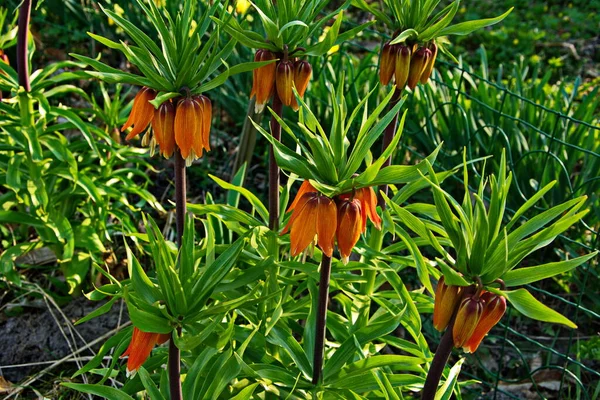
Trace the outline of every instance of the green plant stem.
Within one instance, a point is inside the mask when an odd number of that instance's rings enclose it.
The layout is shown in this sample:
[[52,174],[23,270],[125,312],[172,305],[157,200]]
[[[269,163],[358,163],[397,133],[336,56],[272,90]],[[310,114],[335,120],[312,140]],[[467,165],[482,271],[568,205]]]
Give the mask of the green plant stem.
[[[279,230],[279,214],[280,216],[279,203],[280,170],[275,159],[273,146],[271,144],[269,155],[269,228],[276,232]],[[281,126],[277,120],[273,116],[270,121],[271,135],[275,140],[280,141],[281,139]],[[276,91],[275,91],[273,99],[273,110],[281,119],[283,110],[283,105]]]
[[[394,138],[398,125],[398,121],[399,111],[386,128],[384,134],[382,145],[382,153],[390,145]],[[396,87],[392,98],[390,101],[388,106],[390,110],[400,101],[401,97],[402,90],[397,88]],[[384,185],[379,188],[378,195],[378,204],[383,210],[386,206],[382,196],[381,197],[380,191],[383,191],[387,196],[388,192],[388,185]],[[383,164],[382,169],[390,165],[392,160],[393,154]]]
[[[175,160],[175,192],[176,214],[177,244],[181,247],[185,222],[186,208],[186,168],[185,161],[178,150],[174,154]],[[170,390],[170,398],[173,400],[182,400],[182,389],[180,375],[181,362],[180,361],[180,351],[172,338],[169,343],[168,369]],[[180,327],[174,334],[180,334]]]
[[257,131],[251,121],[252,120],[258,124],[260,123],[264,114],[263,113],[257,114],[253,111],[255,110],[256,99],[252,98],[249,103],[247,113],[243,125],[240,137],[240,141],[238,147],[235,160],[234,159],[232,179],[245,162],[249,169],[251,163],[255,148]]
[[453,317],[440,341],[427,375],[421,397],[422,400],[434,400],[435,396],[444,368],[446,365],[453,348],[453,337],[452,330],[454,323],[454,317]]
[[32,7],[31,0],[24,0],[20,8],[18,20],[17,59],[17,65],[19,81],[19,85],[25,88],[26,92],[31,92],[28,61],[28,40],[30,20],[31,11]]
[[324,347],[326,332],[326,321],[328,305],[331,268],[331,258],[323,254],[321,264],[320,273],[319,294],[315,336],[315,340],[313,366],[313,376],[312,383],[316,385],[320,381],[324,355]]

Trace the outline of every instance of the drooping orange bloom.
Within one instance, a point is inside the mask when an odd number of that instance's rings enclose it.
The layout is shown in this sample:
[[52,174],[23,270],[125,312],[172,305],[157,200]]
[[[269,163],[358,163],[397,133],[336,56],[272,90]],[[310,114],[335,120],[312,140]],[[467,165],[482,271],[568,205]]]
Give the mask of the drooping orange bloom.
[[431,57],[429,57],[421,75],[420,81],[423,85],[427,83],[433,71],[433,67],[435,63],[435,59],[437,58],[438,48],[435,43],[431,42],[428,48],[431,52]]
[[121,133],[130,127],[134,126],[130,133],[126,136],[126,140],[129,140],[146,130],[153,118],[155,109],[153,105],[148,102],[152,101],[156,97],[156,93],[154,90],[144,86],[135,96],[133,106],[128,119],[121,129]]
[[486,292],[480,297],[484,303],[482,315],[473,333],[463,346],[463,350],[468,353],[472,353],[476,351],[483,339],[491,329],[493,327],[500,321],[506,310],[506,299],[502,296],[497,295],[490,292]]
[[288,224],[283,228],[282,235],[290,231],[291,256],[296,256],[301,253],[312,243],[316,241],[318,245],[326,256],[331,257],[333,252],[337,221],[337,211],[335,202],[331,199],[316,192],[306,191],[300,195],[298,201],[292,204],[293,211]]
[[[256,96],[255,112],[260,113],[263,111],[266,104],[272,96],[275,82],[276,64],[274,62],[253,70],[253,85],[250,98]],[[272,52],[264,49],[258,49],[255,55],[255,61],[259,62],[275,60],[276,58]]]
[[127,363],[127,373],[130,374],[135,371],[138,371],[150,354],[155,345],[163,343],[170,339],[171,334],[164,334],[144,332],[135,327],[134,328],[131,341],[126,351],[121,356],[121,358],[129,356]]
[[275,77],[276,87],[277,93],[283,105],[288,106],[292,105],[292,99],[294,96],[293,92],[292,87],[294,80],[294,72],[293,63],[290,61],[282,61],[278,63]]
[[337,229],[337,239],[338,247],[343,263],[347,265],[351,253],[360,236],[363,229],[363,220],[360,200],[356,198],[352,199],[342,199],[338,206]]
[[377,213],[376,206],[377,208],[377,198],[373,188],[370,187],[366,188],[358,189],[355,194],[355,198],[359,200],[361,205],[362,219],[362,231],[364,232],[366,229],[366,222],[368,217],[377,229],[381,231],[381,219]]
[[398,50],[396,55],[395,74],[395,84],[398,89],[403,89],[407,82],[411,65],[411,54],[412,52],[410,47],[406,45],[401,45]]
[[420,80],[421,76],[428,61],[431,57],[431,50],[425,47],[421,47],[412,55],[411,60],[407,83],[410,89],[414,90]]
[[448,326],[450,320],[454,313],[461,298],[462,292],[460,286],[446,285],[443,275],[439,280],[435,295],[434,311],[433,316],[433,324],[436,329],[441,332]]
[[181,156],[185,159],[188,165],[194,160],[202,156],[204,150],[210,150],[210,130],[212,114],[212,106],[209,99],[202,95],[190,97],[180,100],[177,106],[174,125],[175,140],[181,152]]
[[391,45],[390,42],[386,42],[382,48],[380,55],[380,59],[379,76],[381,84],[385,86],[389,83],[394,75],[396,66],[396,55],[398,47],[395,45]]
[[175,144],[174,124],[176,109],[175,105],[169,100],[160,105],[159,108],[154,111],[154,118],[152,124],[155,140],[159,147],[161,154],[166,158],[170,158],[174,152]]
[[[311,78],[312,72],[312,67],[310,63],[304,60],[299,60],[294,63],[294,84],[298,93],[301,98],[303,98]],[[292,95],[291,106],[294,111],[296,111],[300,108],[295,96]]]
[[483,301],[476,295],[468,295],[460,303],[453,328],[453,338],[454,346],[458,348],[463,347],[474,331],[481,317],[483,309]]

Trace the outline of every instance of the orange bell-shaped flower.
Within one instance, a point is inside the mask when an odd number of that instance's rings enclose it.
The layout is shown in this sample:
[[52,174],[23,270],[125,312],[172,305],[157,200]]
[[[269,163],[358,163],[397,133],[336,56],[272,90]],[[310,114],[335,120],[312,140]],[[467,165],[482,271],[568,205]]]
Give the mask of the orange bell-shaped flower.
[[437,56],[438,48],[436,44],[433,42],[427,47],[431,51],[431,55],[428,59],[420,78],[420,84],[426,84],[430,77],[432,73]]
[[360,236],[363,229],[363,220],[360,200],[356,198],[352,199],[341,199],[340,203],[338,206],[337,229],[337,237],[338,249],[340,252],[343,264],[347,264],[351,253]]
[[333,250],[337,221],[337,212],[335,202],[331,199],[316,192],[307,192],[300,195],[298,202],[293,205],[293,211],[288,224],[283,228],[282,235],[290,231],[291,256],[296,256],[304,251],[315,240],[325,255],[331,258]]
[[160,105],[159,108],[154,111],[154,118],[152,124],[154,133],[154,137],[162,155],[166,158],[170,158],[174,152],[175,144],[174,124],[176,111],[175,105],[169,100]]
[[410,47],[405,45],[401,45],[398,50],[396,55],[395,72],[395,84],[398,89],[403,89],[407,82],[411,65],[411,54],[412,52]]
[[414,90],[420,80],[421,76],[428,61],[431,56],[431,50],[421,47],[412,55],[411,60],[407,83],[410,89]]
[[[256,96],[255,112],[260,113],[263,111],[266,104],[271,97],[273,92],[275,81],[276,63],[274,62],[258,68],[253,71],[253,85],[250,98]],[[258,49],[255,55],[255,62],[261,62],[275,60],[276,58],[272,52],[264,49]]]
[[468,353],[472,353],[476,351],[483,339],[492,328],[500,321],[506,310],[506,299],[503,297],[490,292],[486,292],[480,297],[484,303],[482,315],[473,333],[463,346],[463,350]]
[[391,45],[390,42],[386,42],[381,50],[380,57],[379,76],[381,84],[385,86],[389,83],[394,75],[395,71],[396,59],[396,55],[398,47],[395,45]]
[[381,230],[381,219],[377,213],[376,206],[377,208],[377,198],[373,188],[370,187],[366,188],[358,189],[355,194],[355,198],[359,200],[361,205],[362,227],[362,232],[366,231],[366,221],[368,217],[374,225],[376,229]]
[[121,356],[121,358],[129,356],[127,363],[127,374],[129,375],[139,370],[150,354],[155,345],[163,343],[170,339],[171,334],[164,334],[145,332],[140,330],[136,327],[134,327],[131,341],[127,349]]
[[453,336],[454,346],[458,348],[463,347],[464,345],[473,333],[481,317],[483,309],[483,301],[476,295],[468,295],[460,303],[453,328]]
[[154,116],[155,107],[148,102],[152,101],[156,97],[156,93],[154,90],[144,86],[135,96],[133,106],[128,119],[121,129],[121,133],[130,127],[134,126],[130,133],[126,136],[126,140],[129,140],[141,133],[148,127]]
[[[299,60],[294,63],[294,84],[298,93],[301,98],[303,98],[311,78],[312,74],[312,67],[310,63],[303,60]],[[298,111],[299,105],[295,97],[292,94],[291,106],[294,111]]]
[[448,326],[449,322],[455,311],[457,306],[461,299],[462,292],[460,286],[446,285],[443,275],[439,280],[435,295],[433,319],[433,324],[436,329],[441,332]]
[[292,102],[292,98],[294,97],[292,86],[294,79],[294,72],[293,63],[289,61],[282,61],[278,63],[275,77],[276,87],[277,93],[283,105],[290,106]]
[[210,131],[212,115],[212,106],[210,101],[205,95],[197,95],[179,101],[176,112],[174,128],[175,136],[175,140],[181,152],[181,156],[186,159],[188,166],[194,160],[202,156],[204,150],[210,151]]

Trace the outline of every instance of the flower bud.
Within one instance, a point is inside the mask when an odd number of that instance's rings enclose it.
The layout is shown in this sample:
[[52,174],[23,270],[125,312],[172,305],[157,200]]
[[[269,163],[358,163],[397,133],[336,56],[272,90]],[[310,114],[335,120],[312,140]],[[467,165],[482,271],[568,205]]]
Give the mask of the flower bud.
[[[257,68],[253,71],[253,85],[250,97],[256,96],[255,112],[260,113],[264,110],[265,104],[268,102],[272,95],[275,80],[276,62],[269,63],[270,64]],[[272,52],[260,48],[256,53],[255,58],[255,62],[263,62],[277,59]]]
[[[303,60],[299,60],[294,63],[294,84],[298,93],[301,98],[303,98],[306,90],[310,81],[312,73],[312,68],[309,62]],[[296,98],[292,95],[291,106],[296,112],[299,108]]]
[[405,45],[401,45],[398,51],[396,56],[395,69],[395,84],[398,89],[403,89],[405,86],[408,79],[411,65],[411,55],[412,53],[411,48]]
[[422,74],[420,78],[420,84],[426,84],[430,77],[432,73],[438,52],[438,48],[436,44],[432,42],[428,47],[431,51],[431,55],[428,60],[426,64]]
[[483,301],[475,295],[468,295],[460,303],[453,328],[453,336],[454,346],[458,348],[462,347],[472,335],[480,319],[483,309]]
[[506,310],[506,299],[503,297],[490,292],[486,292],[480,297],[484,303],[482,315],[473,333],[463,346],[463,350],[466,352],[471,353],[475,352],[483,339],[491,329],[497,324],[504,314]]
[[410,71],[409,71],[407,83],[410,89],[414,90],[419,81],[422,74],[425,66],[427,62],[431,56],[431,50],[421,47],[412,55],[410,65]]
[[361,204],[359,199],[356,198],[352,200],[344,198],[338,206],[337,229],[337,236],[338,248],[340,252],[343,264],[347,264],[351,253],[360,236],[363,227]]
[[396,62],[396,55],[398,48],[396,45],[392,45],[388,42],[384,44],[381,50],[380,57],[379,77],[382,85],[387,85],[390,81],[394,75]]
[[182,156],[189,164],[195,159],[201,156],[204,148],[202,140],[202,128],[203,124],[201,107],[196,96],[184,99],[179,101],[176,109],[175,124],[174,129],[176,142],[180,150]]
[[276,87],[277,93],[283,105],[290,106],[292,102],[293,94],[292,86],[294,79],[294,72],[293,63],[289,61],[282,61],[277,65],[276,76],[275,74]]
[[461,287],[452,285],[446,285],[443,275],[438,282],[438,285],[436,289],[435,298],[433,320],[433,326],[440,332],[447,328],[449,322],[452,317],[461,298],[462,294]]
[[169,100],[160,105],[158,109],[155,110],[152,125],[154,133],[154,137],[162,155],[166,158],[170,158],[174,152],[175,142],[174,125],[176,108],[173,103]]

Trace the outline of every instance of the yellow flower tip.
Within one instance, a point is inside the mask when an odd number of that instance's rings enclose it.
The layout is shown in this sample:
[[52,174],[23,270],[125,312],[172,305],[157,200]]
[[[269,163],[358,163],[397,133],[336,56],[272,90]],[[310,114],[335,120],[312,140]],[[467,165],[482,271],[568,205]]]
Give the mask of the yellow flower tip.
[[128,356],[129,358],[127,362],[127,372],[128,376],[133,376],[145,362],[155,345],[163,343],[170,339],[170,334],[164,334],[145,332],[138,329],[139,328],[134,327],[131,341],[127,349],[120,357],[123,358]]
[[[312,74],[312,67],[310,63],[304,60],[299,60],[294,63],[294,70],[293,68],[294,77],[293,81],[297,91],[300,97],[303,98],[310,81]],[[291,106],[294,111],[298,111],[299,105],[296,99],[292,94]]]
[[128,119],[121,129],[121,133],[132,126],[133,128],[126,138],[126,140],[129,140],[141,133],[148,127],[154,116],[154,106],[148,102],[152,101],[156,97],[156,93],[154,90],[144,86],[135,96],[133,106]]
[[448,326],[450,320],[454,313],[461,298],[461,288],[457,286],[446,285],[443,275],[438,282],[438,285],[436,289],[434,306],[433,323],[435,329],[441,332]]
[[338,207],[337,228],[337,239],[338,247],[342,260],[345,258],[349,258],[351,253],[361,234],[363,225],[362,216],[361,203],[359,199],[355,198],[353,199],[342,199]]
[[410,89],[414,90],[419,82],[422,74],[426,65],[428,61],[431,56],[431,50],[425,47],[421,47],[412,55],[410,64],[410,68],[407,81],[407,84]]
[[400,45],[400,46],[396,54],[395,67],[395,83],[398,89],[402,89],[405,87],[408,80],[411,63],[411,59],[412,51],[410,47],[406,45]]
[[384,86],[388,84],[394,76],[396,60],[396,54],[398,50],[398,45],[392,45],[388,42],[384,44],[381,50],[380,57],[380,61],[379,76],[381,84]]
[[483,301],[479,298],[473,295],[469,295],[460,302],[453,329],[453,336],[454,346],[458,348],[463,347],[474,331],[481,317],[483,309]]
[[[272,96],[273,90],[275,84],[276,64],[274,62],[258,68],[253,71],[253,85],[251,93],[251,97],[255,96],[256,98],[255,113],[261,113],[264,109],[266,104]],[[258,49],[255,55],[255,62],[261,62],[275,60],[276,58],[272,52],[264,49]]]
[[154,115],[154,119],[152,125],[154,133],[154,138],[159,148],[160,153],[167,159],[171,157],[175,148],[175,135],[174,131],[176,108],[174,104],[169,100],[160,105],[158,109],[155,110]]
[[428,59],[420,78],[420,83],[425,84],[427,83],[432,73],[437,56],[438,50],[437,45],[433,42],[431,42],[428,47],[431,53]]
[[473,333],[472,334],[463,346],[463,350],[468,353],[473,353],[476,351],[483,339],[489,332],[500,320],[503,316],[506,310],[506,299],[503,297],[490,292],[486,292],[480,297],[484,304],[482,315]]
[[294,79],[293,63],[290,61],[280,61],[277,66],[275,80],[277,93],[283,105],[288,106],[292,105],[292,98],[294,97],[292,87]]

